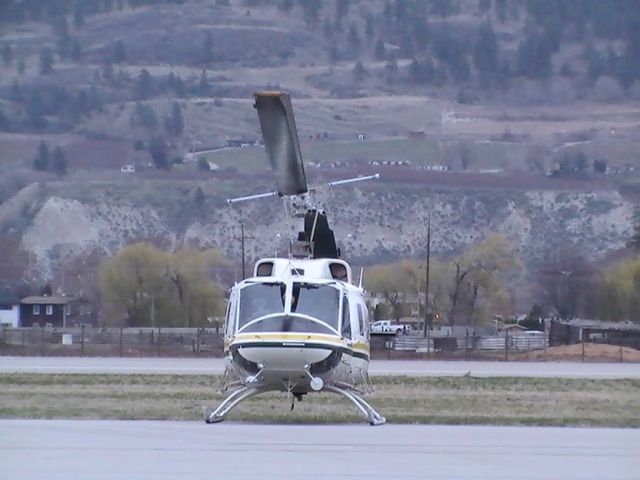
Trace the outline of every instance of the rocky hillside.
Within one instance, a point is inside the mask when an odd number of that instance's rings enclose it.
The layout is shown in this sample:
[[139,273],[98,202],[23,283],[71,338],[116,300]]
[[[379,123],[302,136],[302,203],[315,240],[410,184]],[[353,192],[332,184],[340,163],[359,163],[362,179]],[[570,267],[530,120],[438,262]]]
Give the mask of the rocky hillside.
[[[427,212],[432,212],[433,248],[436,255],[446,256],[480,240],[490,231],[502,233],[513,241],[529,264],[547,258],[563,246],[573,244],[592,259],[624,246],[632,232],[633,204],[614,191],[601,190],[592,192],[542,190],[522,191],[461,190],[381,185],[336,189],[319,195],[329,213],[337,237],[348,259],[376,262],[398,257],[424,256]],[[271,199],[249,202],[239,207],[229,207],[214,194],[218,186],[202,184],[205,200],[196,201],[192,183],[174,184],[154,182],[153,189],[168,190],[173,203],[149,201],[146,206],[139,205],[135,193],[107,184],[94,187],[97,194],[90,200],[65,194],[65,188],[53,189],[31,204],[32,218],[24,223],[22,245],[34,254],[34,265],[43,277],[51,275],[62,260],[96,250],[109,253],[134,240],[149,239],[174,247],[186,244],[218,247],[228,256],[237,261],[240,256],[240,222],[244,222],[248,259],[285,252],[289,230],[280,201]],[[21,195],[25,197],[37,187],[29,185]],[[8,207],[6,202],[0,209],[1,216]]]
[[[259,127],[250,99],[255,90],[278,88],[291,92],[306,163],[318,170],[370,168],[369,162],[411,164],[403,177],[353,189],[334,190],[325,201],[346,256],[370,262],[424,253],[427,213],[432,212],[435,254],[449,255],[494,230],[511,238],[530,264],[571,243],[592,259],[623,246],[632,233],[632,198],[640,192],[638,149],[640,145],[640,25],[636,0],[605,2],[598,0],[535,1],[515,0],[58,0],[49,2],[6,0],[0,7],[0,235],[28,250],[28,264],[41,280],[57,275],[65,261],[93,251],[103,255],[135,240],[152,239],[172,248],[185,244],[220,247],[230,258],[239,259],[239,222],[245,222],[250,257],[286,250],[281,204],[273,199],[230,209],[223,198],[272,189],[264,174],[264,152],[258,147],[241,148],[259,140]],[[415,181],[433,167],[449,170],[441,177]],[[122,165],[136,166],[135,175],[120,174]]]

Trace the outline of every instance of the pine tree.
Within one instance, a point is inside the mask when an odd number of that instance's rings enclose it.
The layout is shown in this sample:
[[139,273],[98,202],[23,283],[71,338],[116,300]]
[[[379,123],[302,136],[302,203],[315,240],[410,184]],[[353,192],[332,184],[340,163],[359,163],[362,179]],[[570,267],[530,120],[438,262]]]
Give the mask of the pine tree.
[[9,66],[11,63],[13,59],[13,51],[11,45],[7,43],[7,44],[4,45],[2,52],[3,61],[5,66]]
[[496,0],[495,5],[496,17],[497,15],[498,21],[502,24],[504,24],[506,20],[506,0]]
[[204,157],[200,156],[198,159],[198,170],[201,171],[208,172],[211,170],[210,166],[208,162]]
[[478,27],[472,56],[474,64],[479,73],[482,80],[486,81],[497,73],[499,64],[498,57],[498,46],[495,33],[490,23],[484,23]]
[[203,43],[203,48],[202,52],[203,63],[208,64],[213,61],[213,42],[211,32],[207,30]]
[[336,3],[336,19],[341,19],[345,18],[348,13],[349,8],[351,3],[350,0],[337,0]]
[[373,15],[369,12],[368,12],[365,18],[365,35],[369,41],[371,41],[375,34],[375,30],[374,19]]
[[180,106],[177,102],[173,102],[170,115],[165,119],[165,128],[171,136],[178,137],[182,135],[184,127],[184,124],[182,112]]
[[323,23],[323,33],[325,37],[329,39],[333,37],[334,33],[334,29],[333,22],[328,18],[326,18]]
[[48,147],[44,141],[41,141],[38,147],[38,151],[33,163],[33,169],[39,171],[47,171],[49,167],[50,162],[49,155],[49,151]]
[[124,42],[119,38],[115,43],[113,47],[112,58],[113,63],[118,64],[123,63],[126,58],[126,52]]
[[50,48],[44,47],[40,51],[40,56],[39,54],[40,61],[39,68],[41,75],[47,75],[52,73],[53,71],[54,55]]
[[633,215],[634,231],[632,236],[628,242],[626,246],[636,252],[640,252],[640,208],[636,207]]
[[293,0],[281,0],[278,6],[279,9],[284,12],[288,14],[292,10],[293,6]]
[[306,23],[310,26],[314,26],[318,23],[320,9],[322,8],[322,0],[298,0],[299,3],[303,10],[303,15]]
[[153,107],[137,102],[134,109],[133,116],[133,125],[140,125],[151,131],[155,130],[158,125],[158,121],[157,116]]
[[360,38],[357,27],[353,22],[350,27],[349,34],[349,42],[352,48],[357,50],[360,46],[361,41]]
[[82,1],[76,1],[73,14],[74,25],[77,29],[84,27],[84,5]]
[[363,64],[361,62],[357,62],[352,71],[354,77],[357,82],[361,82],[365,77],[367,72],[364,68]]
[[202,210],[205,205],[206,199],[205,195],[201,188],[197,187],[194,194],[194,201],[196,208],[200,211]]
[[142,69],[138,77],[135,88],[137,98],[144,100],[152,96],[153,83],[153,79],[149,72],[145,69]]
[[161,137],[155,136],[150,139],[149,145],[149,152],[152,158],[152,160],[157,169],[162,170],[170,170],[170,165],[168,159],[168,154],[167,147],[165,143]]
[[491,8],[491,0],[479,0],[478,4],[478,8],[481,15],[485,15]]
[[375,59],[380,61],[384,60],[386,56],[386,52],[385,47],[383,40],[379,38],[376,42],[375,44],[374,51],[374,57]]
[[67,174],[67,162],[66,157],[63,151],[60,146],[56,146],[53,153],[52,170],[60,176]]
[[198,93],[201,95],[205,96],[209,94],[210,89],[210,85],[208,79],[206,70],[202,70],[201,75],[199,80]]

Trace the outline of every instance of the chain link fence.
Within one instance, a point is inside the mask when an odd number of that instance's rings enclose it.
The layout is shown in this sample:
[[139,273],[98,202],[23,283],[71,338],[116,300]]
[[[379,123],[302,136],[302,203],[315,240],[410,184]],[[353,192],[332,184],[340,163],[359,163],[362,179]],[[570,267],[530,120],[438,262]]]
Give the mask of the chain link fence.
[[[223,336],[221,330],[213,328],[99,328],[85,326],[70,328],[49,328],[45,327],[17,328],[0,328],[0,355],[137,356],[156,356],[177,357],[200,356],[223,357]],[[401,359],[407,358],[462,359],[519,360],[554,360],[635,362],[640,361],[640,352],[625,347],[584,342],[561,347],[565,350],[560,357],[554,350],[559,347],[549,348],[549,335],[538,331],[536,335],[520,334],[501,336],[440,336],[427,338],[417,335],[371,335],[371,358]]]
[[195,328],[98,328],[83,326],[71,328],[48,328],[44,327],[22,328],[3,328],[0,332],[0,350],[3,354],[26,355],[140,356],[223,356],[223,338],[221,333],[215,329]]

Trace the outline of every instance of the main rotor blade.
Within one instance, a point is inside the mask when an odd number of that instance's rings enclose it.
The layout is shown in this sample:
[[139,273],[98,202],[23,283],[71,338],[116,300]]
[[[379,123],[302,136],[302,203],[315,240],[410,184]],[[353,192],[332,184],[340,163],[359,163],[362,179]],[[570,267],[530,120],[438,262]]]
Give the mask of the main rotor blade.
[[275,175],[279,195],[298,195],[308,191],[294,116],[289,95],[282,92],[258,92],[254,95],[263,137],[269,161]]

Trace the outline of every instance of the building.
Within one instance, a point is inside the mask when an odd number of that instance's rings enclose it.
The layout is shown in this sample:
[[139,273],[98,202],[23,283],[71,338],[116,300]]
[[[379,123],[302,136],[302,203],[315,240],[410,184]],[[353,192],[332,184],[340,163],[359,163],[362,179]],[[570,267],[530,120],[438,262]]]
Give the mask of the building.
[[426,133],[423,131],[410,131],[408,135],[408,138],[413,139],[425,139],[426,137]]
[[25,327],[39,326],[62,327],[67,326],[66,321],[66,316],[69,312],[68,304],[73,300],[73,297],[59,296],[29,296],[21,300],[20,305],[20,326]]
[[245,148],[253,146],[259,146],[261,142],[257,139],[253,138],[237,138],[233,139],[227,139],[227,146],[233,148]]
[[596,320],[582,319],[563,320],[559,319],[555,319],[550,322],[550,331],[549,336],[551,345],[562,345],[583,342],[605,343],[615,345],[622,345],[634,348],[640,348],[640,324],[629,322],[609,322]]
[[132,165],[128,164],[121,167],[121,172],[124,173],[135,173],[136,170],[134,165]]
[[20,324],[20,302],[18,298],[10,293],[0,292],[0,327],[8,327],[17,328]]
[[19,326],[24,327],[40,326],[57,328],[85,324],[94,324],[94,318],[91,309],[90,304],[83,299],[69,296],[54,295],[52,296],[31,296],[24,298],[20,301],[20,319]]

